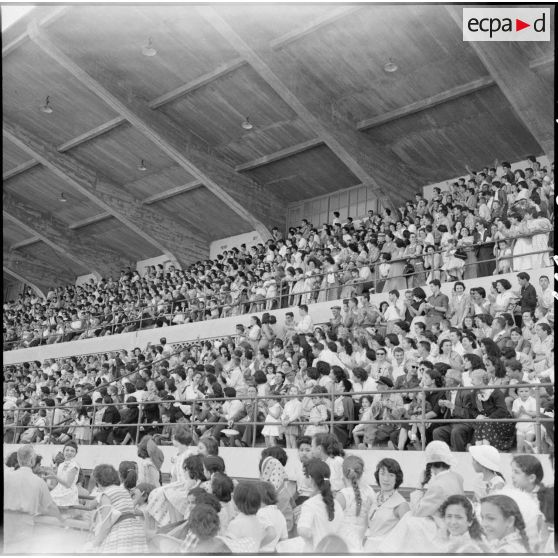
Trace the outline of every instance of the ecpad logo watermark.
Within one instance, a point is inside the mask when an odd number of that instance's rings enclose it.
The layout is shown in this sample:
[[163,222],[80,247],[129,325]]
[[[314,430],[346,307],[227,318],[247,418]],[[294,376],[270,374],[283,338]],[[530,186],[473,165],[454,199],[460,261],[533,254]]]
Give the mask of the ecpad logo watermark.
[[463,9],[463,41],[550,41],[550,29],[551,21],[550,8],[494,8],[475,7]]

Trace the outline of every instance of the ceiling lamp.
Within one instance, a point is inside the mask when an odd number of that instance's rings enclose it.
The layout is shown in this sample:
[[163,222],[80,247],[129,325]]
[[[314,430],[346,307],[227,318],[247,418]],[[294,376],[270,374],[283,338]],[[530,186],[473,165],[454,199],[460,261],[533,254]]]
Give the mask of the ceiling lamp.
[[388,59],[390,60],[384,65],[384,71],[388,73],[392,73],[397,71],[398,70],[398,66],[394,63],[392,59]]
[[58,201],[62,203],[66,203],[67,201],[67,200],[64,195],[64,193],[61,193],[59,199],[58,197]]
[[144,56],[151,57],[155,56],[157,54],[157,50],[153,47],[152,39],[153,38],[149,37],[147,43],[147,44],[142,47],[142,53]]
[[249,117],[246,117],[245,121],[243,121],[241,125],[244,130],[252,130],[253,128],[253,124],[250,122]]
[[40,106],[40,111],[47,114],[52,114],[53,112],[53,110],[50,104],[50,100],[49,96],[47,96],[43,105]]
[[138,170],[143,172],[147,171],[147,168],[143,159],[142,159],[140,163],[137,168]]

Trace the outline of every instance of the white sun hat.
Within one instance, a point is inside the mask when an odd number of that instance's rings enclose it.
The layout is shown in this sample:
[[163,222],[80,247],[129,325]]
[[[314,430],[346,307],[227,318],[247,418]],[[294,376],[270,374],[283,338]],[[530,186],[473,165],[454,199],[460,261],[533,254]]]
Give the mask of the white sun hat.
[[450,467],[455,465],[456,461],[447,443],[437,440],[428,443],[425,449],[425,454],[426,464],[440,462],[446,463]]
[[501,474],[501,468],[500,455],[498,451],[495,447],[488,445],[482,445],[476,446],[469,446],[469,451],[473,459],[479,463],[482,466],[490,470]]

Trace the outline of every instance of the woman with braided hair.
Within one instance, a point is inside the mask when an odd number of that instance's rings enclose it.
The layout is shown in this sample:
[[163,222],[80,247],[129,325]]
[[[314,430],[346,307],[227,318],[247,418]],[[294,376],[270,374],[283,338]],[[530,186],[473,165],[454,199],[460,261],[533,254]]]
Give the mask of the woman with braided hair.
[[363,481],[364,461],[356,455],[350,455],[344,458],[342,467],[344,480],[346,487],[336,494],[336,499],[344,510],[344,518],[341,532],[348,545],[350,552],[362,552],[364,536],[367,526],[367,519],[370,509],[376,505],[376,496],[374,490]]
[[481,521],[491,552],[501,554],[522,554],[530,552],[528,539],[525,530],[525,523],[519,507],[514,499],[502,494],[494,494],[481,499]]
[[334,499],[330,482],[330,468],[325,462],[317,458],[312,458],[304,466],[305,476],[311,480],[313,495],[303,502],[300,508],[300,514],[297,525],[298,537],[280,542],[277,546],[277,550],[280,554],[285,552],[298,554],[311,552],[315,552],[317,545],[324,537],[334,534],[340,534],[343,526],[344,512],[339,502]]

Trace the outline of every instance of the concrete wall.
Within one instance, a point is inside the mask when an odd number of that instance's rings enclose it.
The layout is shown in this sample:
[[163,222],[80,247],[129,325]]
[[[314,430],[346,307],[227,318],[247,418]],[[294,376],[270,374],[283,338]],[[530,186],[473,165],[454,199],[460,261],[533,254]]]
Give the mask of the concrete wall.
[[[200,322],[155,329],[149,329],[112,336],[10,351],[3,353],[4,365],[34,360],[42,361],[46,358],[67,357],[75,355],[105,352],[122,349],[131,350],[136,347],[145,348],[148,341],[156,344],[161,336],[165,336],[168,343],[182,342],[198,338],[223,337],[234,334],[237,322],[248,325],[250,314],[213,321]],[[331,316],[330,308],[335,302],[325,302],[311,305],[309,311],[314,323],[327,322]],[[482,277],[465,281],[466,288],[482,286],[489,292],[494,277]],[[553,269],[549,268],[530,271],[531,281],[537,287],[540,275],[553,276]],[[280,323],[284,320],[284,316],[287,311],[294,311],[296,319],[298,309],[287,308],[272,311]],[[508,278],[514,291],[519,289],[515,273],[497,276],[500,278]],[[388,298],[387,293],[371,295],[371,303],[379,306],[380,302]],[[444,283],[441,291],[449,296],[453,287],[453,283]]]
[[91,274],[82,275],[76,278],[75,286],[80,286],[87,283],[92,279],[96,282],[97,282],[100,277],[99,275],[94,273],[89,273]]
[[[439,187],[442,192],[449,190],[449,185],[458,180],[458,178],[466,177],[468,173],[464,169],[463,173],[453,178],[437,183],[427,185],[423,187],[423,194],[426,199],[431,199],[434,187]],[[511,163],[512,171],[519,169],[523,170],[531,165],[526,159],[515,163]],[[548,158],[545,156],[538,156],[536,160],[540,162],[542,168],[543,167],[551,168]],[[492,162],[488,167],[492,166]],[[475,171],[479,169],[471,169]]]
[[230,250],[234,247],[239,247],[244,243],[248,249],[260,243],[264,244],[264,242],[260,234],[256,231],[252,231],[250,232],[228,237],[217,240],[210,243],[209,254],[209,259],[215,259],[217,255],[226,250]]
[[[412,451],[372,450],[351,450],[346,453],[360,456],[365,461],[365,468],[370,484],[376,486],[373,476],[377,463],[384,458],[389,457],[397,460],[401,466],[404,473],[403,487],[419,487],[425,464],[423,452]],[[117,468],[120,462],[126,460],[137,461],[137,448],[133,446],[80,446],[76,459],[82,468],[91,469],[100,464],[111,464]],[[263,448],[219,448],[219,454],[225,461],[228,475],[232,477],[257,479],[259,477],[258,466]],[[471,457],[468,452],[459,453],[455,451],[456,462],[455,470],[463,476],[465,491],[473,490],[476,474],[473,469]],[[47,466],[52,464],[52,458],[64,447],[60,445],[36,445],[35,450],[44,457],[42,463]],[[554,483],[554,476],[548,455],[537,455],[543,466],[545,475],[543,481],[546,485]],[[173,446],[161,446],[165,459],[161,469],[164,474],[170,472],[172,464],[170,459],[177,453]],[[286,468],[289,478],[293,478],[295,470],[299,463],[296,450],[287,449],[288,459]],[[507,480],[511,480],[511,460],[514,455],[501,453],[502,473]],[[20,446],[16,444],[4,444],[4,459]]]

